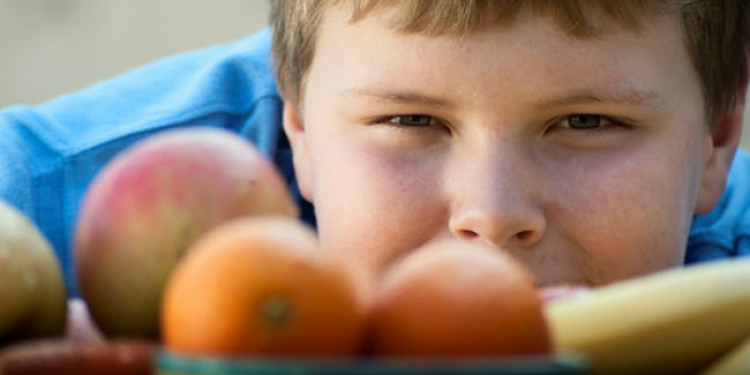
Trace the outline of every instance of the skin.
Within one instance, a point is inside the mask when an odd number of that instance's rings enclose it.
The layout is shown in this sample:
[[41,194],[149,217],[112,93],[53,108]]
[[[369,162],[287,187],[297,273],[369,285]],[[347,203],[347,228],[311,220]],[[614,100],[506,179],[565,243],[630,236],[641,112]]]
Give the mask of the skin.
[[549,18],[524,12],[509,27],[483,29],[462,38],[398,33],[389,27],[390,11],[376,12],[355,23],[348,23],[348,13],[334,6],[324,18],[300,103],[287,102],[284,112],[285,129],[295,153],[295,166],[303,195],[315,204],[321,246],[348,263],[364,296],[391,263],[420,246],[451,237],[482,243],[515,256],[529,267],[541,287],[568,285],[597,286],[682,265],[692,214],[709,212],[720,198],[739,136],[742,107],[722,115],[714,127],[708,127],[699,80],[686,51],[676,15],[644,18],[642,30],[635,32],[606,19],[594,19],[601,31],[597,37],[584,39],[566,34]]

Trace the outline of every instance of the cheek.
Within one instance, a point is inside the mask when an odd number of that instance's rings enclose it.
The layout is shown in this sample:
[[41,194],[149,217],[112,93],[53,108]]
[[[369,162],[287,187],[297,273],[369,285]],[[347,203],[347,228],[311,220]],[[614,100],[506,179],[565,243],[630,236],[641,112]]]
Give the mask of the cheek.
[[648,273],[682,264],[690,222],[695,201],[695,188],[698,178],[692,171],[695,166],[690,158],[671,154],[642,152],[628,155],[611,154],[605,157],[590,160],[569,173],[578,177],[575,183],[561,189],[569,202],[560,210],[567,219],[560,221],[564,231],[577,240],[578,246],[585,254],[590,272],[601,284]]
[[444,206],[438,192],[440,184],[436,180],[439,160],[398,153],[363,142],[354,141],[350,138],[347,142],[328,142],[327,147],[317,150],[315,165],[315,201],[318,230],[322,246],[340,259],[345,261],[362,284],[369,284],[378,276],[393,258],[426,242],[436,232],[445,226]]

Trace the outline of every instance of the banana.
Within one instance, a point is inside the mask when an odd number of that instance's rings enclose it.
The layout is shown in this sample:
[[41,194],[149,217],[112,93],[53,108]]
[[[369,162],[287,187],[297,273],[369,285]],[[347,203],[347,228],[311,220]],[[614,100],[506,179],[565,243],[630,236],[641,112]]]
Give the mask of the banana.
[[562,353],[570,352],[583,355],[589,359],[592,374],[683,374],[696,372],[729,351],[750,335],[750,258],[702,264],[682,269],[665,271],[593,290],[580,297],[548,303],[545,310],[557,351]]
[[700,374],[701,375],[727,375],[750,374],[750,337],[748,337],[742,344],[731,350],[731,352],[723,356]]

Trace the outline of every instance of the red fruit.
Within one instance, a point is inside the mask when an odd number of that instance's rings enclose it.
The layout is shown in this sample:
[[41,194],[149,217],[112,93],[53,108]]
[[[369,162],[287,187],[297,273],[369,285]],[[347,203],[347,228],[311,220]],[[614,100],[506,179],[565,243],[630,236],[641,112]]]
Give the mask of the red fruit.
[[216,225],[235,217],[247,215],[278,214],[297,216],[298,209],[290,196],[285,182],[274,166],[247,141],[229,132],[212,128],[190,128],[157,134],[131,147],[105,166],[87,191],[75,233],[75,261],[78,286],[96,324],[107,336],[158,337],[158,320],[162,291],[167,278],[178,260],[197,237]]

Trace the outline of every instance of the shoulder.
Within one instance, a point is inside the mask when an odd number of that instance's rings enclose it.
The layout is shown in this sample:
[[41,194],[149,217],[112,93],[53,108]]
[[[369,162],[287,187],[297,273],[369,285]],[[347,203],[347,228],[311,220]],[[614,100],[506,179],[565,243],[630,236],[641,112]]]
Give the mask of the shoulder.
[[[36,108],[34,114],[44,120],[49,137],[64,155],[85,151],[89,146],[111,141],[120,137],[149,132],[175,126],[206,125],[218,125],[229,128],[242,127],[242,120],[252,112],[259,102],[267,98],[278,100],[270,62],[270,31],[264,31],[236,42],[171,56],[94,85],[81,91],[57,98]],[[80,129],[86,129],[85,134],[76,133]]]
[[750,156],[746,150],[740,150],[736,155],[730,171],[725,192],[716,208],[707,214],[694,218],[690,234],[687,252],[686,263],[692,263],[722,258],[750,255]]
[[198,126],[220,127],[240,134],[255,144],[269,156],[275,153],[283,135],[281,129],[281,99],[277,93],[270,58],[270,30],[264,31],[234,42],[170,56],[75,92],[61,96],[37,106],[16,106],[0,110],[0,197],[22,210],[37,223],[55,247],[69,273],[70,260],[69,253],[70,236],[83,193],[94,176],[112,157],[135,142],[153,133],[172,128]]

